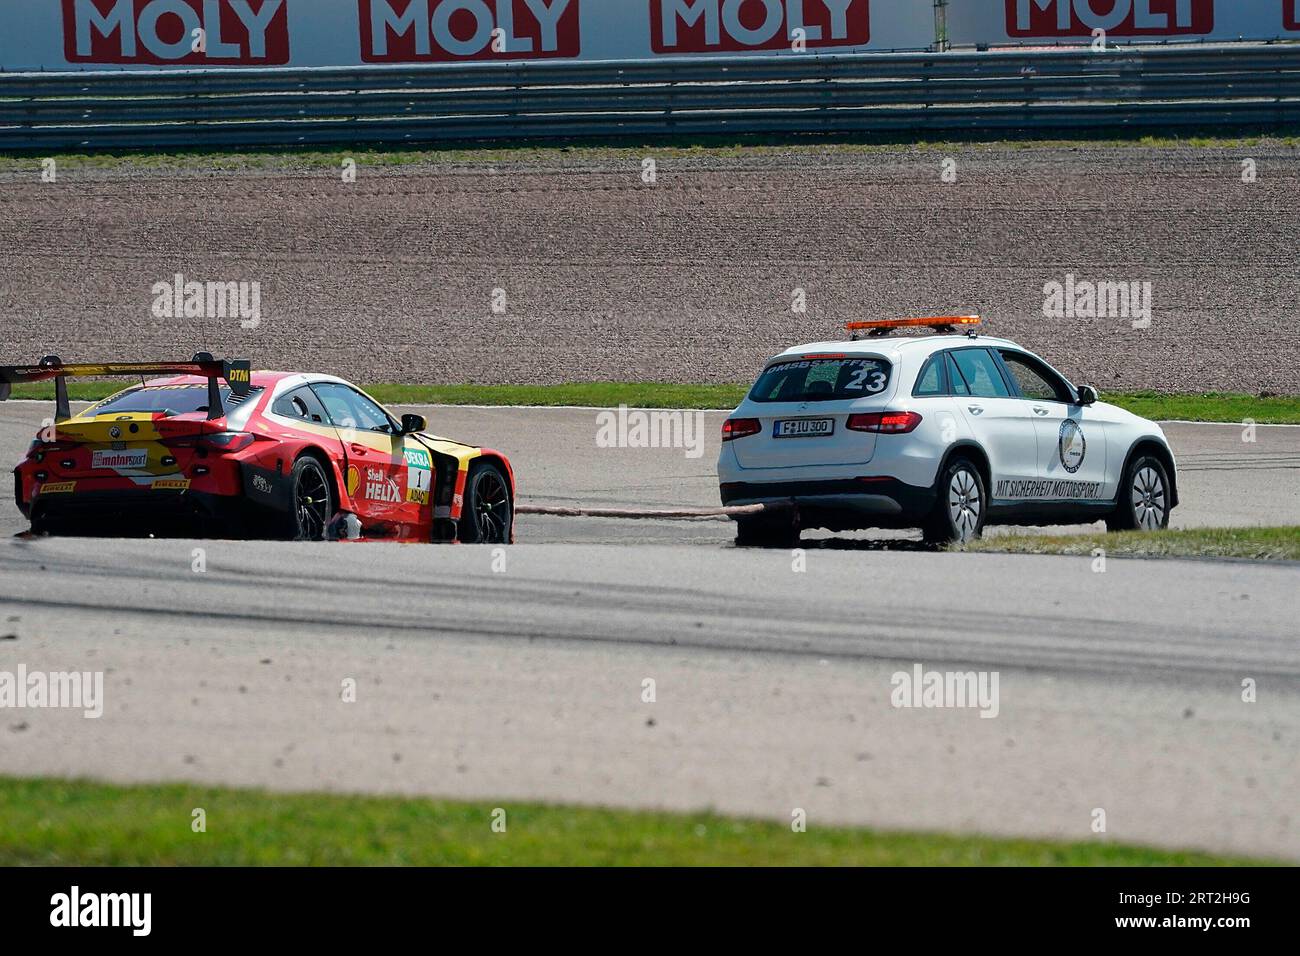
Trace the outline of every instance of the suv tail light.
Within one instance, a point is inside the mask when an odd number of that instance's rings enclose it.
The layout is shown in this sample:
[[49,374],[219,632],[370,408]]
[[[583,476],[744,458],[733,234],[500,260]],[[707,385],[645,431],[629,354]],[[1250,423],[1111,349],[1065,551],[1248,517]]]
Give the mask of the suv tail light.
[[918,427],[922,420],[922,416],[914,412],[892,412],[890,411],[850,415],[846,427],[851,430],[884,434],[901,434],[910,433]]
[[255,436],[246,432],[222,432],[205,435],[167,440],[163,442],[167,447],[176,448],[201,448],[229,452],[239,451],[249,446],[255,440]]
[[760,419],[746,418],[729,419],[722,425],[722,441],[728,441],[756,434],[762,431]]

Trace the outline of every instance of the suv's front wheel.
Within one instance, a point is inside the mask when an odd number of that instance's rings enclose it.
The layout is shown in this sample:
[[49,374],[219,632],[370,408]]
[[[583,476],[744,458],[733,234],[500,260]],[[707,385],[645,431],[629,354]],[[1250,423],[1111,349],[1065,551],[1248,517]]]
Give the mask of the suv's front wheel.
[[1120,489],[1116,510],[1105,520],[1110,531],[1135,530],[1161,530],[1168,527],[1170,515],[1170,495],[1168,474],[1163,464],[1155,457],[1148,455],[1138,455],[1126,470]]

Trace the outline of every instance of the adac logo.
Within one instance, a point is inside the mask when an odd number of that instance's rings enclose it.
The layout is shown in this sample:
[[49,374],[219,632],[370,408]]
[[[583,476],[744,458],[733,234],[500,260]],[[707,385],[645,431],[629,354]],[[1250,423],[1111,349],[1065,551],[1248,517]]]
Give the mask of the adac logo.
[[1058,441],[1058,449],[1061,462],[1066,471],[1071,474],[1078,472],[1084,460],[1086,453],[1086,440],[1080,427],[1073,419],[1066,419],[1061,425]]

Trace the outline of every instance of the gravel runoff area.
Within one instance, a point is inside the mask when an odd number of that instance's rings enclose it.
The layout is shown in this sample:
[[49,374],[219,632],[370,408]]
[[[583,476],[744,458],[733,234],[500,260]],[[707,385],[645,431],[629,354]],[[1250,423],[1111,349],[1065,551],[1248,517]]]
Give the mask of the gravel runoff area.
[[[700,150],[666,148],[473,152],[390,163],[360,155],[356,182],[344,182],[340,156],[226,162],[189,157],[173,166],[150,158],[105,165],[62,160],[56,183],[42,183],[38,159],[0,161],[0,361],[28,360],[50,352],[71,359],[186,357],[196,348],[253,358],[257,366],[325,370],[367,382],[546,383],[581,380],[748,381],[764,358],[792,344],[835,337],[843,320],[954,311],[983,313],[988,327],[1050,357],[1070,375],[1108,389],[1300,391],[1295,336],[1300,287],[1295,238],[1300,232],[1300,150],[1288,142],[1264,140],[1231,147],[1109,145],[803,146]],[[260,282],[261,321],[253,330],[230,318],[170,318],[154,316],[155,285],[180,274],[190,281]],[[1085,282],[1150,283],[1152,322],[1143,330],[1125,318],[1057,319],[1043,316],[1046,283]],[[956,183],[941,181],[946,158],[955,160]],[[806,292],[806,312],[792,310],[795,289]],[[1242,182],[1245,159],[1255,161],[1256,181]],[[653,184],[643,175],[647,158],[655,160]]]

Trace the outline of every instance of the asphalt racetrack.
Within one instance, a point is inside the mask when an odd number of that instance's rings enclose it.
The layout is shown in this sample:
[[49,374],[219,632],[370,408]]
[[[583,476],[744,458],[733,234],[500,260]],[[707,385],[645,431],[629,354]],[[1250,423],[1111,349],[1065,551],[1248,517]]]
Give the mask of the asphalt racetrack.
[[[432,794],[508,803],[525,799],[719,811],[788,820],[795,807],[807,810],[810,827],[830,823],[1159,844],[1300,860],[1295,794],[1300,791],[1299,567],[1289,564],[1111,559],[1101,575],[1087,558],[940,554],[877,535],[809,544],[803,571],[788,551],[736,551],[727,524],[521,518],[519,546],[497,553],[492,548],[13,538],[24,526],[11,503],[0,515],[0,669],[105,671],[105,710],[98,720],[67,710],[6,711],[0,731],[0,774],[82,776],[124,781],[185,780],[276,788]],[[524,502],[654,507],[714,504],[718,414],[706,414],[704,452],[596,449],[592,409],[429,409],[434,431],[503,448],[516,462]],[[1168,426],[1183,472],[1179,525],[1300,524],[1300,428],[1260,428],[1252,445],[1235,425]],[[927,669],[998,672],[1001,689],[993,709],[912,709],[891,707],[892,674]],[[0,405],[0,452],[16,460],[49,409],[36,403]],[[357,681],[356,703],[339,699],[346,680]],[[1096,809],[1106,811],[1106,833],[1092,832]],[[1242,681],[1254,682],[1256,700],[1242,701]]]

